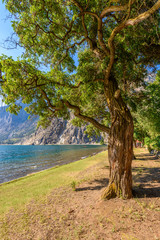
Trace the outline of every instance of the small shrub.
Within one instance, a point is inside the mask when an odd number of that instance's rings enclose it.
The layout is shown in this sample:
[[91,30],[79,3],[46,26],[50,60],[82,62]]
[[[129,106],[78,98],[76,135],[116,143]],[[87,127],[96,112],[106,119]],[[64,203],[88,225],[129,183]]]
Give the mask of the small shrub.
[[71,184],[72,190],[75,191],[76,191],[76,181],[72,181]]

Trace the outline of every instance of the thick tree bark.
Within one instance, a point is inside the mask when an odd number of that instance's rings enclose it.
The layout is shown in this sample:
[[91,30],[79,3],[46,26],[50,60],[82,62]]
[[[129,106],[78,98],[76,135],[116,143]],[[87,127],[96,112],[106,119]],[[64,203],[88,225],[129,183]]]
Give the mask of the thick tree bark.
[[132,119],[129,123],[123,118],[115,120],[115,121],[111,128],[111,132],[109,138],[108,154],[110,166],[110,176],[109,185],[102,195],[102,198],[106,198],[109,199],[114,197],[131,198],[132,196],[132,177],[131,166],[133,155],[133,124]]
[[109,199],[115,197],[121,197],[127,199],[132,197],[132,174],[131,167],[133,156],[133,122],[132,117],[129,110],[121,97],[120,92],[117,94],[119,90],[117,88],[117,84],[113,80],[112,84],[110,81],[107,91],[107,98],[109,105],[109,107],[111,114],[112,121],[110,134],[109,135],[109,139],[108,154],[110,166],[110,175],[109,184],[103,193],[102,196],[103,199]]

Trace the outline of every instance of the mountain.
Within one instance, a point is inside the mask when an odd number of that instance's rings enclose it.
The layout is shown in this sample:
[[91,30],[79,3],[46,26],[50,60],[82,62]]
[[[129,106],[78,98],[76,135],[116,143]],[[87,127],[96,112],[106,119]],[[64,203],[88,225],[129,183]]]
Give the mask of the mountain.
[[32,145],[56,144],[90,144],[99,143],[103,137],[95,137],[89,138],[85,132],[85,127],[78,128],[72,125],[71,122],[66,120],[53,118],[50,125],[44,129],[40,127],[36,129],[38,118],[33,116],[28,120],[28,114],[22,109],[18,115],[13,115],[6,111],[6,107],[0,107],[0,144],[9,144]]
[[41,127],[34,133],[29,137],[27,137],[20,142],[20,144],[25,145],[35,145],[54,144],[93,144],[97,142],[97,143],[101,141],[102,137],[98,137],[98,138],[95,136],[90,139],[88,137],[86,133],[85,132],[85,127],[83,127],[79,128],[72,125],[70,121],[68,121],[61,119],[54,119],[56,118],[52,119],[51,123],[48,127],[44,129]]
[[37,117],[33,116],[29,119],[28,118],[29,115],[22,109],[18,115],[14,115],[6,111],[7,107],[5,106],[1,107],[0,108],[0,144],[14,144],[20,141],[21,139],[31,135],[31,134],[35,132],[38,119]]

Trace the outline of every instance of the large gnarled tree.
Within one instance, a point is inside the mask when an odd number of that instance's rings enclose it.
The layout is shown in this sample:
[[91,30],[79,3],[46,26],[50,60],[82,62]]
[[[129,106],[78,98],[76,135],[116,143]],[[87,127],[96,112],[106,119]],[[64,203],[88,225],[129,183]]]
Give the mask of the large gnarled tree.
[[[15,43],[21,45],[25,50],[23,59],[15,61],[4,56],[1,57],[1,75],[2,93],[6,102],[9,106],[10,111],[15,112],[19,111],[19,106],[16,101],[19,99],[23,102],[29,104],[28,112],[41,115],[41,122],[54,116],[68,118],[70,111],[74,111],[75,121],[79,126],[86,121],[99,130],[108,134],[109,142],[108,151],[110,166],[110,178],[108,187],[104,192],[103,197],[108,199],[113,197],[120,196],[124,198],[132,198],[132,178],[131,167],[133,152],[133,120],[128,105],[129,96],[134,93],[134,88],[139,87],[145,77],[147,65],[156,64],[159,60],[155,54],[159,49],[159,13],[160,1],[152,0],[122,0],[120,1],[106,0],[24,0],[20,1],[16,0],[5,0],[6,7],[15,17],[13,24],[13,28],[18,37]],[[41,71],[45,65],[45,71]]]

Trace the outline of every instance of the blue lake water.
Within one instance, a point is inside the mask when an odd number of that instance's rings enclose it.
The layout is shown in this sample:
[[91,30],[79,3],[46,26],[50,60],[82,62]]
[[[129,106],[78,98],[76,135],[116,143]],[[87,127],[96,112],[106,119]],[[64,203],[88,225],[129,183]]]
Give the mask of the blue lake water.
[[78,160],[105,150],[108,148],[106,146],[92,145],[41,145],[35,146],[31,145],[27,146],[17,145],[0,145],[0,183],[7,182],[17,178],[25,176],[31,173],[40,171],[54,166],[61,165]]

